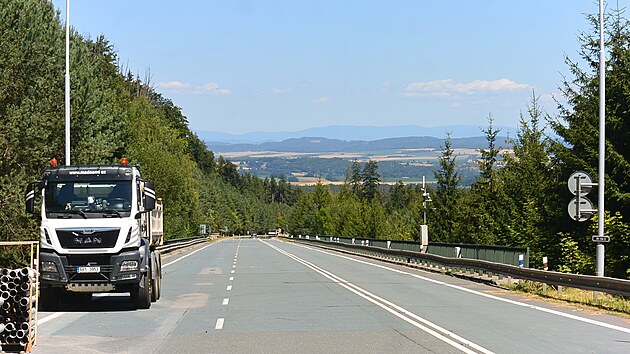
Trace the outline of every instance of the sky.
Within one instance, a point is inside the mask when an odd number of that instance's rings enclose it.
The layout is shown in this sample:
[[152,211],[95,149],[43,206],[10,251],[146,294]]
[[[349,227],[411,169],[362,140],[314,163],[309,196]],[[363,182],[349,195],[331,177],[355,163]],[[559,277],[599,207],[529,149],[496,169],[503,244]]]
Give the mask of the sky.
[[[486,126],[490,114],[496,125],[517,127],[521,113],[526,111],[534,92],[547,112],[553,116],[558,113],[553,98],[563,100],[558,89],[564,76],[570,77],[564,56],[578,61],[579,33],[592,31],[584,15],[598,13],[598,2],[591,0],[311,0],[221,0],[146,1],[142,0],[70,0],[70,24],[81,34],[94,38],[102,34],[113,44],[122,66],[149,80],[153,87],[181,108],[193,130],[216,131],[236,134],[257,131],[291,131],[330,125],[386,126],[411,124],[429,127],[460,124]],[[53,0],[65,24],[65,0]],[[619,0],[619,6],[624,8],[626,0]]]

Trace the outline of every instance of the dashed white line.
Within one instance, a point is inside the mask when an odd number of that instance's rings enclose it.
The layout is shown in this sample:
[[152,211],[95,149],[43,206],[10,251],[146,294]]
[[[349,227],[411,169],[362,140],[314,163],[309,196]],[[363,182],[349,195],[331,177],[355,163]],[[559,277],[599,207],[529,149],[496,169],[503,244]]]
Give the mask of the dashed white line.
[[229,298],[224,298],[226,299],[223,299],[222,305],[225,306],[229,304]]
[[229,280],[232,281],[234,280],[234,277],[230,277]]
[[223,328],[225,319],[223,318],[218,318],[215,326],[215,330],[222,330]]
[[232,285],[228,285],[226,289],[227,291],[231,291],[232,289]]
[[235,270],[231,270],[231,274],[234,274],[235,272]]

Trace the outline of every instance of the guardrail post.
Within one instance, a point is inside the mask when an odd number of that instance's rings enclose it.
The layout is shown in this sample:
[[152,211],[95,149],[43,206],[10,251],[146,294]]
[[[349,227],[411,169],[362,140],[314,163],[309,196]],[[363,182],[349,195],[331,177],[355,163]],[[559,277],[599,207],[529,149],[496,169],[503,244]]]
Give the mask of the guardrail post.
[[523,268],[524,259],[524,255],[523,254],[519,254],[519,268]]

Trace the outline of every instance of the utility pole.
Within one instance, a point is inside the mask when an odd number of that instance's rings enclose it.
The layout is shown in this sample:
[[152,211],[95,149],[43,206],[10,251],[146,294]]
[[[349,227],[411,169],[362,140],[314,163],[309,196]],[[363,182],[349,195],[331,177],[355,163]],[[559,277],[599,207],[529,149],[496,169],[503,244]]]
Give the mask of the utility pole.
[[69,34],[70,30],[70,0],[66,0],[66,21],[65,66],[65,165],[67,166],[71,164],[70,155],[70,50],[70,38]]
[[[604,32],[604,0],[599,0],[599,7],[600,37],[599,68],[599,75],[600,79],[599,86],[599,142],[598,197],[598,237],[604,238],[604,223],[605,169],[605,61]],[[604,269],[605,247],[603,243],[598,242],[596,247],[597,251],[596,253],[597,257],[596,276],[604,277]]]

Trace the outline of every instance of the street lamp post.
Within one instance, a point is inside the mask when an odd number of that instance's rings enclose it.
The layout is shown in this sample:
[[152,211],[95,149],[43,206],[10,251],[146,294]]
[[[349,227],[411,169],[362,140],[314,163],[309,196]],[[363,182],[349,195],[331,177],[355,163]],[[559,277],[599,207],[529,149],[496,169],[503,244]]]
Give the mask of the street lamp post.
[[70,0],[66,0],[66,32],[65,55],[66,68],[65,69],[65,165],[67,166],[71,164],[70,155],[70,54],[69,50],[70,46],[70,38],[69,34],[70,30]]

